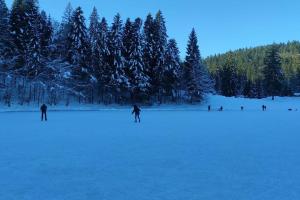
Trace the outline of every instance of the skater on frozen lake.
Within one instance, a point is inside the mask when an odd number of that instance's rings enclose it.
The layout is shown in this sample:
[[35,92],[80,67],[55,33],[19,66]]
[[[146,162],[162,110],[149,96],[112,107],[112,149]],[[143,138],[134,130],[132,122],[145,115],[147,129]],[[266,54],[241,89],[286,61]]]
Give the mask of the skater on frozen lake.
[[43,104],[40,109],[41,111],[41,120],[43,121],[45,117],[45,121],[47,121],[47,106],[44,104]]
[[140,108],[136,105],[135,104],[132,112],[132,114],[136,115],[135,116],[135,120],[136,124],[138,121],[140,124],[140,112],[141,112]]

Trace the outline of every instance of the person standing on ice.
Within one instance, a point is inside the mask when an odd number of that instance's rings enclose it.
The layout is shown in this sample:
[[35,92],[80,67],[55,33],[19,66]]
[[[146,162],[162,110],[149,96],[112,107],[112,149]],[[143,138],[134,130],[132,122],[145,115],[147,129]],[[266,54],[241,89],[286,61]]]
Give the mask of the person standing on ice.
[[45,117],[45,121],[47,121],[47,106],[44,104],[43,104],[40,109],[41,113],[41,120],[43,121]]
[[141,112],[140,108],[136,105],[134,105],[132,113],[133,114],[135,115],[135,120],[136,124],[138,121],[140,124],[140,112]]

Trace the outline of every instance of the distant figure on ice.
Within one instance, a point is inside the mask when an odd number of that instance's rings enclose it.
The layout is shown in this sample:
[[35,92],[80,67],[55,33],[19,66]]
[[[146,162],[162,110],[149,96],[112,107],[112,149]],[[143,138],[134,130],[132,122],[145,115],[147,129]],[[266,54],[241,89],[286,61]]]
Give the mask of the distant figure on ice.
[[267,110],[267,106],[263,105],[262,107],[263,111],[266,111]]
[[141,112],[140,108],[136,105],[134,105],[132,113],[133,114],[135,115],[135,120],[136,124],[138,121],[140,124],[140,112]]
[[244,109],[243,105],[242,107],[241,105],[241,111],[245,110]]
[[223,111],[223,107],[222,105],[219,109],[219,111]]
[[41,120],[43,121],[45,117],[45,121],[47,121],[47,106],[44,104],[43,104],[40,109],[41,111]]
[[208,109],[209,113],[211,110],[211,106],[209,104]]

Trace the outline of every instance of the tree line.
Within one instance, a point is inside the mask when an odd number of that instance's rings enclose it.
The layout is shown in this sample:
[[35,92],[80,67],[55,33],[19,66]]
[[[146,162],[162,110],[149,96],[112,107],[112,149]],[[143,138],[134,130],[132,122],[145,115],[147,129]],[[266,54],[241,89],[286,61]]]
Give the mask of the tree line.
[[168,37],[165,19],[162,12],[158,11],[155,16],[148,14],[144,20],[140,18],[123,20],[119,14],[115,15],[112,24],[108,24],[106,17],[100,17],[96,8],[94,8],[87,22],[81,7],[74,9],[68,4],[63,15],[61,22],[54,21],[45,11],[40,11],[37,0],[14,0],[12,8],[8,9],[4,0],[0,0],[0,101],[8,105],[12,103],[24,104],[37,103],[45,103],[54,104],[63,103],[67,105],[75,101],[81,103],[127,104],[136,103],[150,104],[159,103],[191,103],[200,102],[206,94],[212,92],[226,96],[241,96],[253,98],[261,98],[269,96],[287,96],[300,91],[300,42],[295,41],[284,44],[276,44],[252,48],[247,48],[212,56],[202,59],[200,53],[196,31],[192,30],[187,44],[185,60],[181,60],[176,40]]
[[12,8],[8,9],[4,0],[0,0],[0,100],[8,105],[12,103],[27,104],[31,103],[68,104],[74,101],[81,103],[103,103],[108,104],[115,103],[119,104],[140,103],[151,104],[155,103],[184,102],[192,103],[201,101],[205,94],[213,90],[213,81],[201,57],[196,33],[194,28],[189,37],[185,61],[181,61],[176,41],[168,37],[165,19],[160,10],[154,17],[150,13],[144,21],[140,18],[132,20],[128,18],[124,23],[120,15],[116,14],[110,26],[105,17],[100,18],[97,9],[94,8],[89,18],[88,27],[81,7],[73,9],[70,3],[67,5],[61,22],[56,22],[44,11],[40,11],[37,0],[14,0]]
[[251,48],[246,48],[208,57],[204,61],[208,67],[212,77],[214,77],[215,83],[215,88],[218,93],[227,96],[243,96],[253,98],[261,98],[269,96],[288,96],[300,91],[300,42],[296,41],[291,42],[275,44]]

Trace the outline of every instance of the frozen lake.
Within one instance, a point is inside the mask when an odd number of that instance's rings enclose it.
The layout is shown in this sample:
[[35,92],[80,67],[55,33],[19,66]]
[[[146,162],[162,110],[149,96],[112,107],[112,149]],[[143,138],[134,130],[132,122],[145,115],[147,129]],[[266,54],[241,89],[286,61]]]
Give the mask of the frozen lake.
[[40,113],[33,112],[0,113],[0,200],[31,200],[35,199],[52,200],[176,200],[239,200],[243,199],[252,200],[300,200],[300,112],[290,112],[282,110],[264,112],[251,110],[242,112],[238,111],[213,112],[209,113],[204,111],[171,111],[145,110],[142,114],[142,124],[134,124],[129,108],[113,111],[49,112],[49,121],[45,123],[40,122]]

